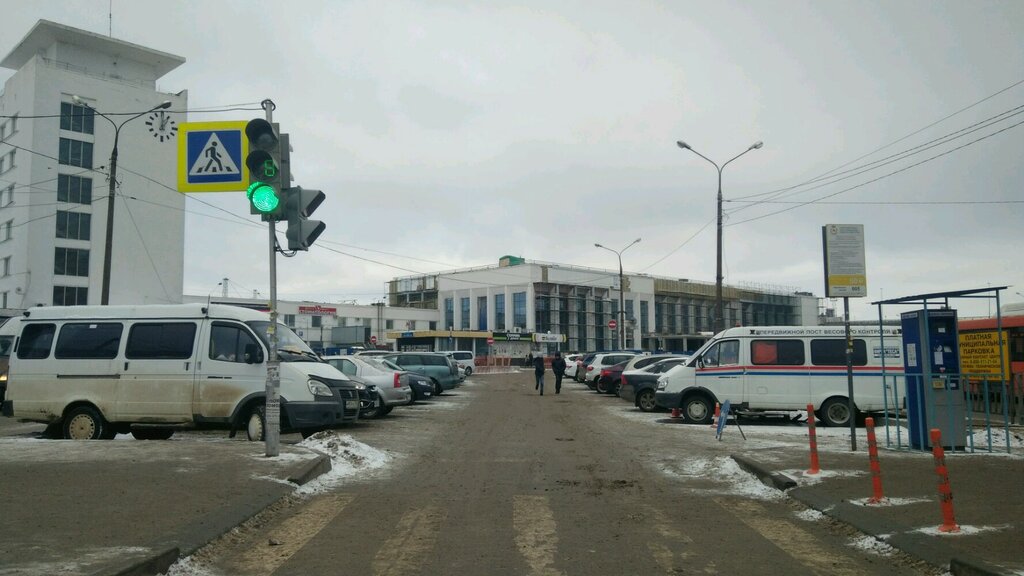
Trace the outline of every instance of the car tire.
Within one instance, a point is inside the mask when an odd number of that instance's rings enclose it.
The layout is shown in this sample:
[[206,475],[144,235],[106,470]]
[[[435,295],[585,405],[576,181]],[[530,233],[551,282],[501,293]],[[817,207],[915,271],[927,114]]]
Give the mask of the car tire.
[[257,442],[265,440],[266,427],[265,404],[257,404],[250,411],[246,419],[246,433],[248,441],[255,441]]
[[465,376],[468,377],[472,375],[473,371],[474,370],[470,367],[466,367],[465,370]]
[[[848,403],[848,399],[844,397],[833,397],[826,400],[821,406],[819,410],[820,420],[825,426],[832,427],[842,427],[849,426],[851,416]],[[856,417],[856,408],[853,416]]]
[[386,405],[380,415],[382,417],[387,415],[390,414],[394,407],[390,405],[387,406]]
[[70,410],[64,418],[62,430],[64,439],[77,440],[104,439],[112,439],[113,428],[102,416],[98,410],[91,406],[79,406]]
[[609,393],[607,386],[602,382],[600,378],[595,381],[595,388],[596,392],[600,394],[604,394]]
[[655,394],[652,390],[648,389],[643,391],[636,397],[636,406],[643,412],[652,412],[656,410],[657,406],[655,399]]
[[443,392],[443,389],[440,383],[436,380],[432,380],[433,386],[433,394],[436,398],[436,396],[441,396]]
[[686,397],[683,401],[682,412],[684,417],[687,422],[698,424],[710,424],[713,419],[714,410],[712,402],[708,396],[701,394],[697,394]]
[[139,428],[137,429],[132,429],[130,433],[136,440],[168,440],[174,435],[174,428]]

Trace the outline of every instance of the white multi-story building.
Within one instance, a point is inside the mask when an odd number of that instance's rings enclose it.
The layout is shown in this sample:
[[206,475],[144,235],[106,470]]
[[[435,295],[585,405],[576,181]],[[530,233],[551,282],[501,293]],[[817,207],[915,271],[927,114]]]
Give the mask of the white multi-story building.
[[[185,62],[184,58],[41,19],[0,62],[0,66],[15,70],[0,94],[0,308],[27,308],[38,305],[101,304],[107,223],[110,159],[115,143],[115,125],[122,126],[116,139],[118,151],[109,303],[157,303],[182,302],[185,197],[176,191],[177,126],[186,120],[187,92],[168,94],[157,90],[155,81]],[[165,110],[149,111],[167,100],[172,104]]]
[[[498,265],[399,278],[390,281],[389,304],[394,307],[410,306],[436,310],[441,321],[440,330],[406,335],[398,339],[398,346],[427,346],[436,349],[472,349],[481,355],[493,350],[514,357],[529,350],[601,350],[628,349],[689,351],[697,348],[712,335],[716,288],[713,283],[626,273],[621,280],[617,271],[529,261],[506,255]],[[812,294],[779,287],[723,286],[725,326],[784,325],[817,324],[818,300]],[[619,344],[621,325],[624,347]]]

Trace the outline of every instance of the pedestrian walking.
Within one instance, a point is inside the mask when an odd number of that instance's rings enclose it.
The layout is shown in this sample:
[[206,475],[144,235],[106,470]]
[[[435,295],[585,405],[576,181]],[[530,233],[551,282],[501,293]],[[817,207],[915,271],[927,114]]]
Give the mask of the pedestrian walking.
[[534,369],[536,378],[536,384],[535,389],[539,389],[540,395],[544,395],[544,378],[545,364],[543,355],[538,355],[533,358]]
[[566,363],[560,352],[556,351],[554,359],[552,362],[552,371],[555,377],[555,386],[556,394],[560,394],[561,384],[566,368]]

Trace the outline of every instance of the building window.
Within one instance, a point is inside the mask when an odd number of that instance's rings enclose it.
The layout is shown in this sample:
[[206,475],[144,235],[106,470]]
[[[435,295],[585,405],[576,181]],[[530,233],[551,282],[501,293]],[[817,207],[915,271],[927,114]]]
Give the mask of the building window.
[[444,328],[446,329],[450,328],[454,326],[454,298],[444,298],[445,319],[445,323]]
[[64,138],[60,138],[59,143],[59,163],[65,165],[76,166],[86,168],[92,168],[93,154],[93,144],[86,142]]
[[535,331],[541,333],[547,332],[551,331],[550,297],[542,295],[535,298]]
[[322,317],[320,316],[312,316],[311,319],[311,327],[317,328],[322,327]]
[[477,310],[478,318],[478,330],[485,331],[487,330],[487,296],[479,296]]
[[55,247],[54,274],[58,275],[77,276],[89,276],[89,251],[86,249],[80,249]]
[[429,321],[428,324],[428,330],[432,331],[436,331],[437,329],[437,322],[435,321]]
[[90,240],[90,229],[91,215],[88,214],[58,210],[56,213],[56,238],[62,238],[80,240]]
[[13,204],[14,200],[14,184],[10,184],[10,185],[1,191],[0,192],[0,207],[5,207]]
[[5,256],[0,262],[0,274],[4,277],[10,276],[10,270],[11,256]]
[[295,314],[284,314],[284,322],[286,326],[294,328],[295,326]]
[[58,194],[57,198],[59,202],[65,202],[83,204],[91,204],[92,179],[83,177],[62,174],[58,176]]
[[13,236],[12,237],[13,224],[13,220],[9,220],[3,224],[2,236],[0,236],[0,241],[4,241],[11,240]]
[[88,289],[84,287],[54,286],[53,291],[53,305],[57,306],[72,305],[83,305],[87,304]]
[[61,102],[61,112],[60,129],[89,134],[94,134],[94,111],[88,107],[65,102]]
[[0,142],[5,140],[14,133],[15,133],[17,129],[16,124],[17,119],[17,115],[13,115],[6,123],[0,124]]
[[495,325],[494,329],[501,330],[506,330],[505,301],[505,294],[497,294],[494,296],[495,308]]
[[466,297],[460,299],[460,310],[461,314],[460,323],[460,329],[467,330],[470,328],[470,297]]
[[12,149],[11,151],[4,156],[0,158],[0,173],[6,172],[14,168],[15,161],[15,157],[16,149]]
[[388,330],[392,330],[394,327],[394,320],[392,319],[389,319],[385,320],[385,329]]
[[521,329],[525,329],[527,321],[526,304],[526,292],[517,292],[513,294],[513,312],[514,314],[513,325]]
[[8,308],[8,300],[9,292],[5,291],[5,292],[0,293],[0,308],[4,308],[4,309]]
[[646,334],[649,333],[649,326],[648,303],[647,301],[640,301],[640,329],[642,334]]

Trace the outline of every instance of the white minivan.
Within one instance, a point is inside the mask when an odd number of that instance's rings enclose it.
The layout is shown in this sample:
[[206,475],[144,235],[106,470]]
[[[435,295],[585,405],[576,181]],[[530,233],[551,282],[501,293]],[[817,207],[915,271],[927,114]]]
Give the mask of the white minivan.
[[[709,423],[713,417],[715,403],[729,401],[736,409],[748,411],[802,411],[812,404],[820,420],[827,426],[847,426],[857,412],[878,412],[886,408],[886,392],[895,384],[902,402],[904,368],[901,353],[901,328],[885,326],[880,334],[878,327],[852,327],[853,353],[852,359],[855,414],[849,411],[845,330],[843,326],[780,326],[730,328],[718,334],[693,355],[689,361],[670,370],[659,378],[655,398],[657,405],[669,409],[680,408],[685,419],[697,423]],[[889,395],[888,408],[895,407],[894,397]]]
[[[269,315],[263,312],[227,305],[182,304],[174,305],[40,307],[27,310],[19,320],[11,351],[7,393],[1,409],[4,416],[49,424],[51,432],[69,439],[110,439],[118,433],[131,433],[139,439],[165,439],[181,428],[245,429],[250,440],[262,440],[265,429],[265,416]],[[280,365],[280,429],[308,434],[358,418],[360,386],[320,359],[289,328],[279,323],[276,327]]]

